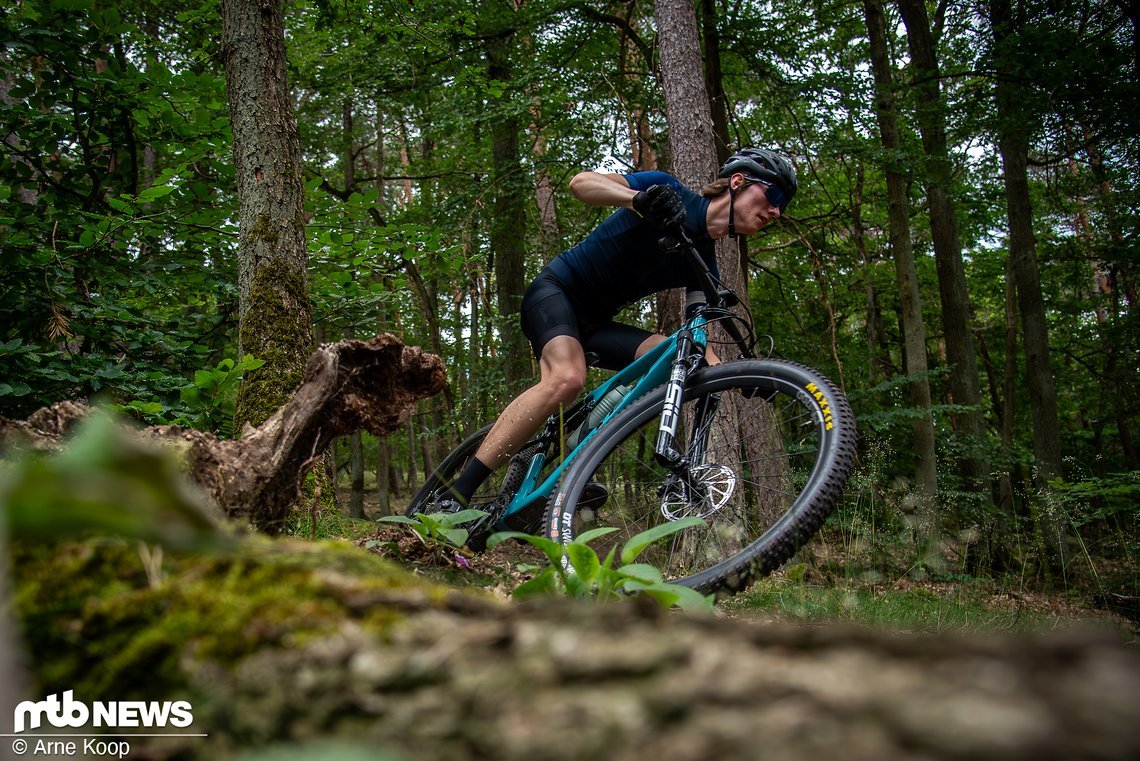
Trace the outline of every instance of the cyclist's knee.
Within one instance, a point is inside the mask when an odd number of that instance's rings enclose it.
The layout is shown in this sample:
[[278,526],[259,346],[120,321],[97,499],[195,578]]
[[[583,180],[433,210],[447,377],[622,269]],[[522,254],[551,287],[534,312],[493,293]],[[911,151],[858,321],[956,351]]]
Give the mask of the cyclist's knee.
[[568,405],[574,401],[581,392],[585,382],[585,372],[576,368],[568,367],[551,374],[544,382],[548,389],[549,399],[552,405]]

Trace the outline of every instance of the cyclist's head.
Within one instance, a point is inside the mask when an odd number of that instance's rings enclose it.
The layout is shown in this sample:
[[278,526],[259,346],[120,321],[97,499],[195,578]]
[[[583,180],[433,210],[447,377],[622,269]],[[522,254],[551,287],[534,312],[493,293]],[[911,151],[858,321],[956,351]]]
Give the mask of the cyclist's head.
[[718,173],[718,179],[727,179],[740,172],[749,178],[763,183],[779,191],[770,194],[768,199],[783,212],[794,197],[798,189],[798,182],[794,168],[785,158],[769,150],[746,147],[741,149],[725,162]]

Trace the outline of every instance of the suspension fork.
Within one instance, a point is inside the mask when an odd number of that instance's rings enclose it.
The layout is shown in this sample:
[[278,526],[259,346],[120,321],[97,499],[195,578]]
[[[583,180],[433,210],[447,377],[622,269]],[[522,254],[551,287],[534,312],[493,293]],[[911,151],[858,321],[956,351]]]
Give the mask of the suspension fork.
[[693,432],[688,449],[689,465],[705,465],[709,442],[710,427],[720,405],[721,393],[715,392],[704,396],[698,402],[698,406],[693,415]]
[[684,388],[689,374],[699,361],[701,356],[694,353],[694,347],[699,347],[691,330],[686,326],[677,335],[677,351],[671,367],[669,379],[666,384],[665,397],[657,439],[655,445],[655,457],[659,464],[675,472],[683,469],[686,464],[684,455],[676,448],[676,434],[680,419],[680,413],[684,396]]

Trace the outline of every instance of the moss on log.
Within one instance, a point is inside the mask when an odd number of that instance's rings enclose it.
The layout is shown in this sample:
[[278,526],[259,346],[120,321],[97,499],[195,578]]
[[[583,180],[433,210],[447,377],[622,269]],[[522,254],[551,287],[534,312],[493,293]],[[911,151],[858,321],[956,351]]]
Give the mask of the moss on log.
[[40,695],[74,688],[77,700],[191,700],[195,730],[208,738],[132,740],[132,758],[224,759],[249,748],[333,739],[416,758],[480,759],[704,759],[715,758],[876,759],[1131,759],[1140,755],[1140,655],[1103,635],[1077,634],[980,639],[943,636],[903,636],[843,628],[766,626],[719,618],[672,615],[634,604],[583,606],[561,601],[526,607],[436,586],[352,545],[250,537],[237,550],[201,555],[167,555],[159,562],[136,543],[101,540],[13,548],[15,602]]

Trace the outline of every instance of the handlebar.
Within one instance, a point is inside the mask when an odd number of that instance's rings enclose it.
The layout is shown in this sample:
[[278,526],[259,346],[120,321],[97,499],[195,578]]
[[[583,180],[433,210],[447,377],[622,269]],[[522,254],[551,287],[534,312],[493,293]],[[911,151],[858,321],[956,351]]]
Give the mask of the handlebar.
[[[713,308],[724,309],[739,304],[740,300],[735,293],[728,289],[719,289],[706,263],[682,226],[678,224],[666,231],[666,235],[661,242],[669,249],[680,250],[697,276],[706,298],[707,305]],[[749,341],[741,332],[736,322],[730,319],[721,321],[723,327],[730,337],[740,348],[743,357],[750,358],[755,356]]]

